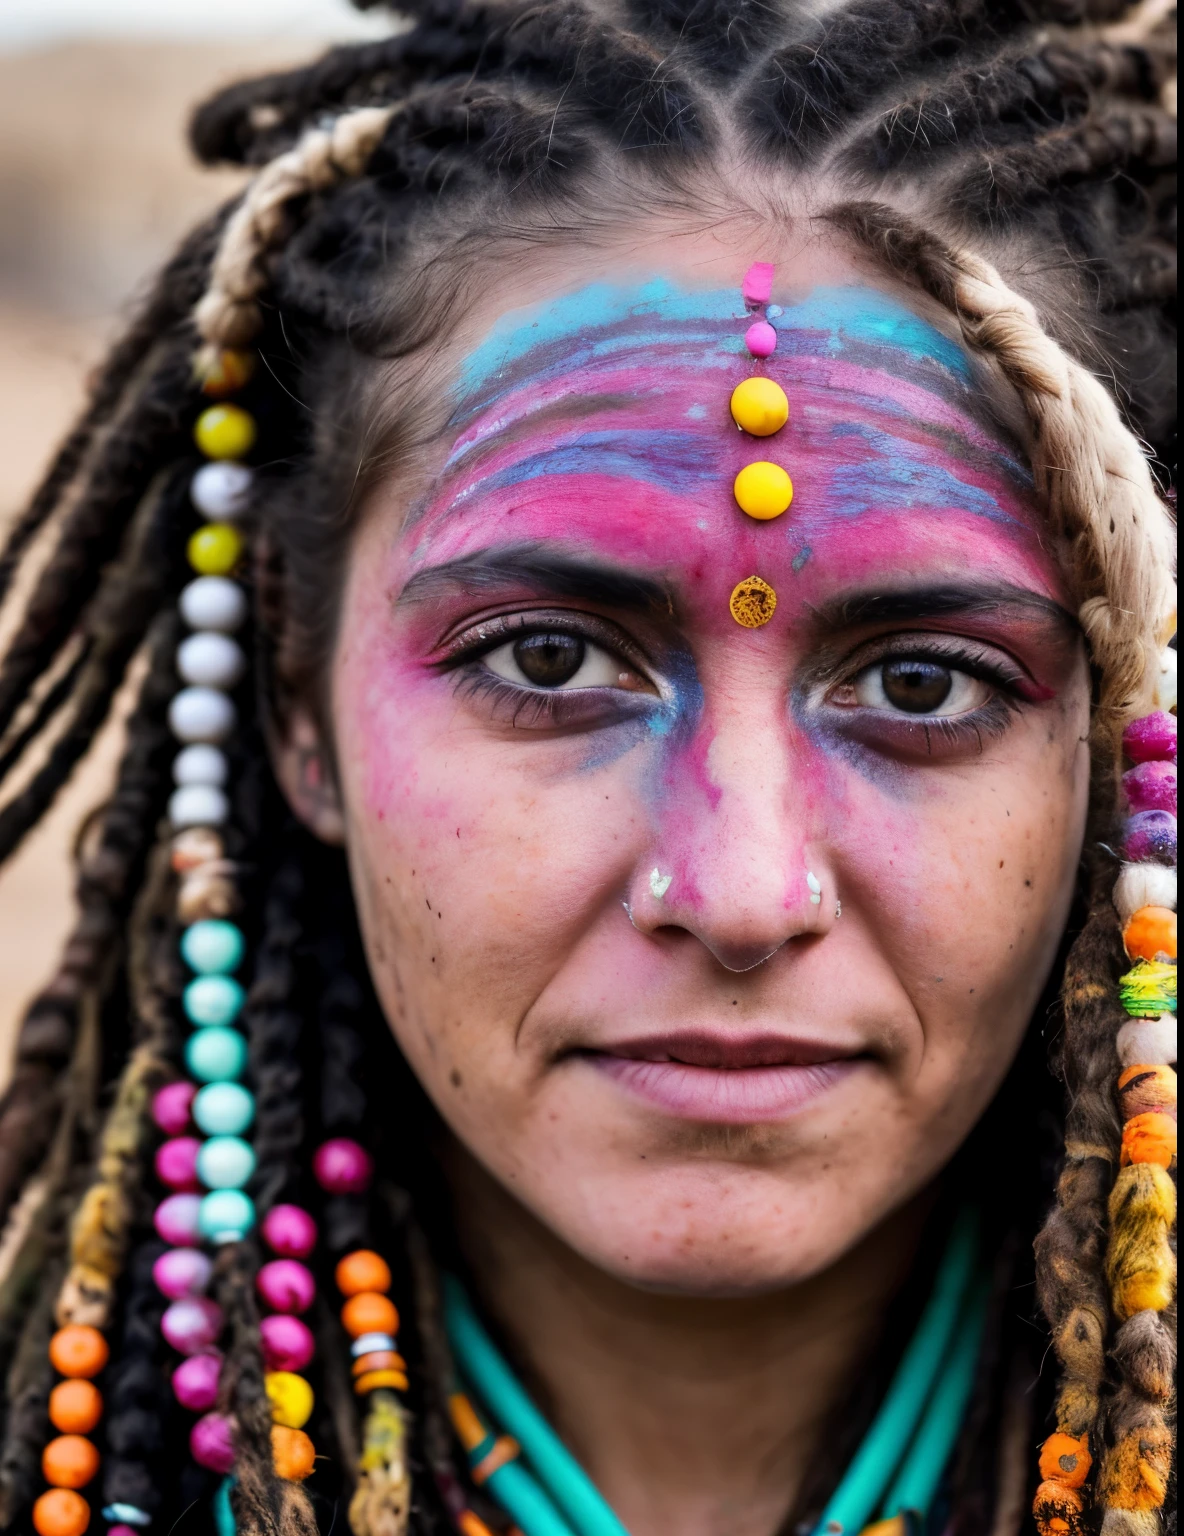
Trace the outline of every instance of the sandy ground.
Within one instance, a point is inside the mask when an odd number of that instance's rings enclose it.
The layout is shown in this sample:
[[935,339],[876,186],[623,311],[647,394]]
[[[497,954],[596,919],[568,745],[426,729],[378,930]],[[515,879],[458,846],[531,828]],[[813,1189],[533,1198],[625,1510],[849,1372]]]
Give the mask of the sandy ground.
[[[292,45],[239,42],[231,47],[152,43],[79,44],[0,58],[0,525],[22,506],[84,396],[86,374],[120,326],[134,296],[181,232],[238,185],[236,173],[203,171],[188,160],[183,143],[184,124],[194,101],[236,76],[300,62],[314,51],[304,39]],[[24,1004],[47,974],[71,919],[70,845],[81,819],[102,797],[120,747],[118,725],[106,731],[49,816],[0,873],[0,1076],[6,1073],[11,1038]]]

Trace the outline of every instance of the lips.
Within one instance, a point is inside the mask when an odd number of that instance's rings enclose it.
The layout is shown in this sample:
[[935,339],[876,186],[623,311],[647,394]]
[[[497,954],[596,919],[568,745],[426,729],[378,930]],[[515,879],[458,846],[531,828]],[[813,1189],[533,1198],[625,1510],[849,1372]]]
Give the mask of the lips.
[[681,1033],[622,1042],[583,1054],[594,1067],[631,1094],[674,1116],[708,1123],[737,1124],[776,1121],[806,1107],[859,1067],[859,1056],[849,1047],[830,1042],[765,1035],[738,1036],[716,1033]]

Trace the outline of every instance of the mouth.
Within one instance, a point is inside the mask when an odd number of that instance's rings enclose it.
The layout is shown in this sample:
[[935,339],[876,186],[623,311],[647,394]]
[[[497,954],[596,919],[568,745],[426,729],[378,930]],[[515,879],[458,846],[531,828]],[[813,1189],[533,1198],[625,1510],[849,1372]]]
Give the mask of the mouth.
[[682,1033],[621,1042],[581,1053],[584,1059],[631,1094],[674,1116],[707,1123],[741,1124],[779,1120],[809,1105],[856,1069],[863,1057],[858,1051],[840,1043],[766,1035],[741,1037],[715,1033]]

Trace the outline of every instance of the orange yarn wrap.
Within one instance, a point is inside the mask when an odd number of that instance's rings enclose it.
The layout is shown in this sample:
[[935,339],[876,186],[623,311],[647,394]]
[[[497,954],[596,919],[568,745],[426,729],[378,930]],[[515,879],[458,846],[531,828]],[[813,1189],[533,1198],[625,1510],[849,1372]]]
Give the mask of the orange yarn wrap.
[[1081,1536],[1085,1529],[1084,1518],[1084,1501],[1080,1492],[1062,1482],[1047,1480],[1039,1484],[1033,1506],[1033,1513],[1040,1536]]
[[1121,1151],[1121,1164],[1125,1166],[1135,1163],[1152,1163],[1167,1170],[1177,1155],[1177,1123],[1170,1115],[1152,1111],[1134,1115],[1123,1127]]
[[1172,1456],[1173,1438],[1170,1430],[1162,1424],[1133,1430],[1126,1434],[1106,1457],[1100,1480],[1099,1493],[1103,1504],[1116,1509],[1135,1511],[1157,1510],[1165,1500]]

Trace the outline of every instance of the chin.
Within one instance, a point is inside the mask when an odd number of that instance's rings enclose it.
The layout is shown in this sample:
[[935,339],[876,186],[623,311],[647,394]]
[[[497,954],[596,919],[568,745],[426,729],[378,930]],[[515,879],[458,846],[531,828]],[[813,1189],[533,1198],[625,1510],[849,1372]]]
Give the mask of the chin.
[[807,1191],[788,1171],[778,1177],[767,1170],[734,1171],[714,1177],[695,1167],[684,1171],[670,1170],[606,1182],[586,1196],[578,1212],[552,1207],[538,1212],[557,1235],[589,1262],[620,1281],[642,1289],[697,1298],[754,1297],[798,1284],[826,1270],[860,1239],[871,1223],[840,1199],[837,1185],[827,1191]]

